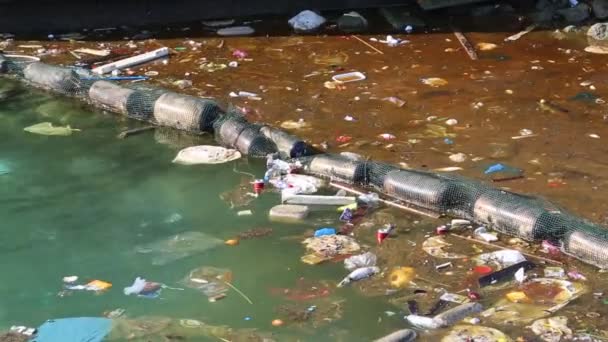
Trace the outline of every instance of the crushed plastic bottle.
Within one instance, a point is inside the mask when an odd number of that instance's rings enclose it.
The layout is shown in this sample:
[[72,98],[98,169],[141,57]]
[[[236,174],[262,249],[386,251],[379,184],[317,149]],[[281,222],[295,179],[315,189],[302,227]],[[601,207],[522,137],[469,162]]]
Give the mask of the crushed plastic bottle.
[[358,201],[369,206],[376,206],[378,203],[380,199],[378,194],[376,193],[370,193],[362,195],[358,196]]

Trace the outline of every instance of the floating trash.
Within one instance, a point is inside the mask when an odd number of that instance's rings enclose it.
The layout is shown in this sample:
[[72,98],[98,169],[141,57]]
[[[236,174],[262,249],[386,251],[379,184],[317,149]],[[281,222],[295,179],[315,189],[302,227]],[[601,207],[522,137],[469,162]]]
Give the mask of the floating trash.
[[564,340],[571,340],[573,337],[573,333],[571,329],[567,326],[568,319],[564,316],[557,316],[544,319],[540,319],[533,322],[531,326],[528,327],[538,336],[544,341],[551,342],[558,342]]
[[69,125],[64,127],[60,126],[53,126],[53,124],[49,122],[44,122],[37,124],[24,128],[24,131],[35,134],[51,136],[67,136],[71,135],[74,131],[82,131],[79,129],[72,129]]
[[499,46],[497,44],[481,42],[476,44],[476,48],[481,51],[488,51],[493,50]]
[[224,296],[228,292],[230,288],[227,284],[232,282],[233,276],[231,270],[207,266],[203,266],[192,270],[189,273],[181,282],[183,284],[187,287],[197,290],[201,292],[210,299],[219,299]]
[[512,292],[496,302],[493,307],[481,313],[481,316],[492,322],[499,322],[502,324],[525,324],[537,319],[539,319],[556,312],[588,290],[582,283],[576,283],[565,280],[550,278],[535,278],[529,280],[520,286],[518,290],[514,293]]
[[193,255],[201,253],[207,250],[223,244],[223,241],[207,234],[200,232],[190,231],[192,232],[185,232],[154,242],[140,245],[135,247],[135,253],[149,255],[153,265],[165,265],[171,262]]
[[253,34],[255,31],[252,27],[248,26],[234,26],[232,27],[228,27],[217,30],[217,34],[221,36],[231,36],[248,35]]
[[424,84],[428,85],[432,87],[439,87],[444,86],[448,84],[448,83],[449,82],[444,79],[436,77],[431,77],[429,78],[422,78],[421,81]]
[[207,164],[219,164],[229,162],[241,158],[241,154],[238,151],[217,146],[203,145],[198,146],[194,146],[183,149],[180,151],[172,162],[178,164],[186,165]]
[[448,334],[441,339],[441,342],[468,342],[472,341],[489,342],[510,342],[513,340],[499,330],[493,328],[475,325],[456,325]]
[[425,240],[422,245],[422,249],[431,256],[439,258],[454,259],[466,258],[466,255],[455,253],[447,252],[443,249],[452,245],[444,240],[443,236],[434,236]]

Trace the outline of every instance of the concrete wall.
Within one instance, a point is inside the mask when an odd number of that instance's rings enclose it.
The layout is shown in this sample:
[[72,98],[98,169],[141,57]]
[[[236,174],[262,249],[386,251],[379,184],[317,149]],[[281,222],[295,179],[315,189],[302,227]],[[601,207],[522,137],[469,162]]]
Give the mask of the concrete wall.
[[206,19],[246,16],[257,14],[270,14],[293,13],[303,9],[330,9],[375,7],[407,3],[414,0],[263,0],[259,1],[251,0],[38,0],[34,2],[22,0],[0,0],[0,32],[23,33],[40,32],[57,33],[90,28],[113,27],[123,25],[133,26],[144,25],[159,25],[182,22],[189,22]]

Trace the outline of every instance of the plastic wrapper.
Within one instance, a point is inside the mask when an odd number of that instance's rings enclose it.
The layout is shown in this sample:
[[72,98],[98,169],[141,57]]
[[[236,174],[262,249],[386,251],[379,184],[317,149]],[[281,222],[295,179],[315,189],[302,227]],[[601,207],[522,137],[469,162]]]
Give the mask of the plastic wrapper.
[[229,286],[225,284],[232,281],[232,272],[227,269],[206,266],[194,269],[181,281],[185,286],[199,291],[209,298],[219,297],[229,291]]
[[171,262],[197,254],[201,253],[207,250],[223,244],[222,240],[216,238],[201,232],[185,232],[154,242],[136,246],[135,253],[146,255],[150,257],[153,265],[165,265]]
[[367,252],[362,254],[352,256],[344,260],[344,265],[346,269],[352,271],[358,268],[365,267],[371,267],[376,265],[377,258],[376,255],[371,252]]

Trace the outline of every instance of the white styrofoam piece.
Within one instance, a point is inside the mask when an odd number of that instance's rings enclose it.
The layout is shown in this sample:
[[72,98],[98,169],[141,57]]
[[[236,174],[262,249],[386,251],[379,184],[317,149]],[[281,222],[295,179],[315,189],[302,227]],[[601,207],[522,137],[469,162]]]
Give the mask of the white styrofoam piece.
[[339,206],[348,205],[352,204],[356,202],[356,197],[336,196],[330,196],[308,195],[295,195],[284,193],[282,193],[282,202],[286,204],[309,205],[320,205]]
[[169,54],[169,50],[167,47],[163,47],[156,50],[152,51],[146,53],[131,57],[107,64],[92,69],[93,72],[99,74],[104,74],[112,72],[114,70],[121,69],[144,63],[152,60],[166,56]]

